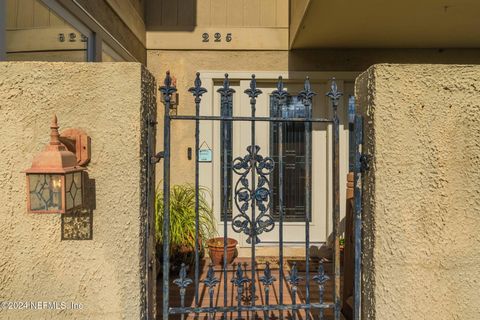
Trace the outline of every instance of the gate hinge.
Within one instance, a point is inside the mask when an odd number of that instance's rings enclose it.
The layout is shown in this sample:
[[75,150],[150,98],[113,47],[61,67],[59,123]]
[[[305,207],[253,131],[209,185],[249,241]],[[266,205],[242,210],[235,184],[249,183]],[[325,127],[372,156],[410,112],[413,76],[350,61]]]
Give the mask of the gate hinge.
[[152,164],[156,164],[157,163],[163,158],[164,158],[164,153],[162,150],[160,153],[159,151],[156,155],[152,156],[150,160]]
[[372,157],[371,155],[367,154],[361,154],[360,159],[360,170],[362,173],[370,170],[370,164]]

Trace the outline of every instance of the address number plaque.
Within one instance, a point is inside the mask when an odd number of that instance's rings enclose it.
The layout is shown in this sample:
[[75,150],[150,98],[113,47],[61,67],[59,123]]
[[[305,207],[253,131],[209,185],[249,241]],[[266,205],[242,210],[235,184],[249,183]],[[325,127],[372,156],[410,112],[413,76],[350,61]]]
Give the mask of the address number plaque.
[[[213,35],[214,40],[212,41],[217,42],[222,42],[223,38],[221,33],[217,32]],[[210,42],[210,34],[207,32],[206,32],[202,34],[202,42]],[[230,42],[232,41],[232,33],[227,33],[223,41]]]

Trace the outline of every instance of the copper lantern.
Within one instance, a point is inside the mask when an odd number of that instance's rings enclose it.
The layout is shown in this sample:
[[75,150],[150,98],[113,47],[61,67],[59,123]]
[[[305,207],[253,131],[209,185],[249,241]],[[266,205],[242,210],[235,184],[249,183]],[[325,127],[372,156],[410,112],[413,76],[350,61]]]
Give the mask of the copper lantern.
[[40,153],[33,159],[31,168],[26,170],[27,188],[27,202],[28,212],[33,213],[68,213],[82,208],[84,204],[84,172],[86,168],[78,164],[77,156],[71,151],[61,142],[57,122],[57,117],[54,116],[51,126],[50,142],[41,153]]

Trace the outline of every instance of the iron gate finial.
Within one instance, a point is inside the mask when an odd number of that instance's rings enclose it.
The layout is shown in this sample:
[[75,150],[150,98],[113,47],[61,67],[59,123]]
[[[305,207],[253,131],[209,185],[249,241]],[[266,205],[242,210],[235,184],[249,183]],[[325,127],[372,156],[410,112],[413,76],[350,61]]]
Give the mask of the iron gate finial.
[[207,88],[206,90],[203,86],[202,88],[202,83],[200,78],[200,74],[198,71],[196,74],[196,77],[194,81],[194,86],[188,89],[189,92],[192,93],[195,98],[195,103],[199,104],[201,100],[202,95],[207,92]]
[[277,85],[277,89],[275,90],[271,93],[274,98],[278,100],[276,101],[281,101],[285,99],[289,96],[289,93],[285,90],[284,89],[284,85],[282,76],[279,76],[278,78]]
[[311,90],[311,85],[309,77],[307,76],[304,82],[304,89],[300,92],[299,92],[298,96],[304,103],[305,105],[305,102],[309,102],[311,103],[312,98],[317,94]]
[[331,81],[331,87],[330,91],[325,95],[330,98],[335,109],[338,105],[339,100],[343,95],[343,93],[338,90],[338,88],[335,77],[333,77]]
[[172,79],[170,75],[170,71],[166,71],[166,76],[164,80],[164,86],[159,87],[159,91],[163,94],[163,103],[166,105],[170,106],[170,103],[171,95],[177,91],[176,87],[172,86]]
[[227,98],[231,96],[235,91],[234,89],[230,88],[229,76],[228,73],[225,73],[224,81],[223,82],[223,86],[216,91],[219,92],[221,94],[222,98]]
[[257,85],[256,81],[255,74],[252,74],[250,84],[250,88],[247,89],[243,92],[245,93],[252,99],[254,99],[258,97],[262,92],[261,90],[257,89]]

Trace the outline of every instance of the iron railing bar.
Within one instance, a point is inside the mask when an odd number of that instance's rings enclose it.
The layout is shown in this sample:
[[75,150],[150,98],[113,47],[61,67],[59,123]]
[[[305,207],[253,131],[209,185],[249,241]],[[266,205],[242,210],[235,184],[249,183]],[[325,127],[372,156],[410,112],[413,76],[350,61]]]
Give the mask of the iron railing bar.
[[[284,282],[284,262],[283,239],[283,222],[284,218],[283,201],[283,177],[284,173],[283,154],[283,134],[284,124],[280,122],[278,130],[279,151],[278,149],[279,175],[278,187],[279,209],[279,304],[283,306],[283,296],[284,292],[283,288]],[[283,320],[283,312],[280,313],[280,319]]]
[[[199,306],[199,243],[199,186],[199,129],[199,125],[200,121],[197,119],[195,122],[195,306]],[[196,108],[196,116],[199,117],[200,104],[200,100],[197,96],[195,100]]]
[[[228,217],[227,213],[228,209],[228,190],[227,186],[228,182],[227,154],[227,137],[228,129],[225,122],[221,122],[223,123],[223,160],[222,164],[223,168],[223,195],[224,229],[224,234],[223,238],[224,242],[223,263],[224,287],[224,306],[227,306],[228,302],[227,295],[228,286],[227,281],[227,247]],[[222,316],[226,319],[226,313]],[[228,106],[224,105],[225,109]]]
[[310,302],[310,249],[309,251],[310,243],[310,223],[311,208],[310,204],[311,198],[310,191],[311,193],[311,183],[310,164],[311,166],[310,157],[311,152],[310,129],[310,123],[306,123],[305,126],[306,138],[306,142],[305,146],[306,150],[305,160],[306,162],[305,167],[306,173],[305,177],[306,181],[305,191],[306,195],[305,212],[305,245],[306,267],[306,273],[305,277],[306,285],[306,293],[305,291],[306,299],[306,303],[309,304]]
[[[224,116],[219,117],[223,130],[223,159],[222,163],[223,175],[223,207],[224,229],[224,233],[223,237],[224,243],[223,260],[224,300],[224,308],[228,305],[227,261],[227,251],[228,215],[227,213],[228,209],[228,177],[227,156],[228,150],[227,145],[228,129],[226,125],[228,121],[225,116],[229,106],[231,97],[235,90],[231,89],[228,78],[228,74],[225,74],[225,78],[223,83],[223,87],[217,90],[221,95],[221,112]],[[226,310],[223,315],[223,319],[227,318]],[[231,110],[233,113],[233,98]]]
[[[305,301],[308,305],[310,302],[310,253],[309,249],[310,245],[310,228],[311,204],[311,143],[312,145],[311,136],[311,122],[305,122],[305,240],[306,272],[305,279],[306,283],[305,296]],[[305,107],[306,116],[307,120],[312,118],[312,99],[315,94],[312,90],[308,76],[305,81],[304,90],[298,94],[302,101],[302,103]]]
[[165,80],[165,86],[160,87],[163,97],[165,109],[164,118],[164,170],[163,193],[163,227],[163,285],[162,289],[163,297],[163,309],[162,311],[164,320],[168,320],[169,296],[169,291],[170,253],[170,197],[170,116],[170,98],[172,93],[177,90],[171,86],[171,79],[168,71]]
[[252,121],[275,122],[294,122],[327,123],[333,123],[333,119],[319,118],[313,118],[309,119],[305,118],[287,118],[273,117],[275,118],[269,117],[257,117],[237,116],[233,117],[217,116],[204,116],[182,115],[171,115],[171,120],[189,120],[212,121],[226,121],[224,120],[233,121],[243,121],[248,122]]
[[143,240],[144,250],[144,255],[146,270],[146,290],[147,294],[146,301],[146,307],[147,313],[151,316],[152,307],[155,303],[152,298],[152,277],[156,277],[156,274],[151,274],[157,270],[151,267],[157,265],[151,260],[152,254],[149,241],[151,233],[152,224],[151,221],[155,221],[155,174],[156,163],[152,163],[150,156],[156,155],[154,139],[156,135],[156,120],[149,114],[146,125],[147,129],[147,160],[146,164],[147,170],[146,199],[147,217],[145,227],[145,236]]
[[361,155],[360,146],[363,142],[363,117],[356,115],[355,118],[354,128],[355,138],[355,156],[354,189],[354,215],[355,219],[354,224],[354,235],[355,247],[354,252],[355,256],[354,277],[354,320],[361,320],[361,262],[362,234],[362,184],[361,159],[360,161]]
[[239,312],[258,311],[284,311],[293,310],[328,309],[335,309],[335,303],[325,303],[321,304],[317,303],[312,303],[310,304],[297,304],[275,305],[262,305],[250,306],[246,305],[242,306],[216,307],[212,308],[208,307],[201,307],[195,308],[189,307],[181,308],[177,307],[173,307],[169,309],[169,314],[179,314],[202,313],[211,313],[216,312],[223,313],[234,312],[241,311]]
[[339,121],[337,109],[338,107],[338,100],[341,95],[337,90],[337,86],[333,78],[332,83],[331,97],[333,109],[333,123],[332,146],[332,162],[333,166],[332,170],[333,176],[333,218],[334,248],[334,301],[335,305],[334,320],[340,320],[340,248],[339,244],[340,236],[339,230],[340,216],[340,196],[339,173]]
[[[255,296],[256,292],[255,279],[256,266],[255,262],[256,256],[255,247],[257,239],[256,220],[256,209],[255,211],[256,200],[255,196],[256,192],[256,166],[257,150],[255,145],[256,123],[255,121],[251,121],[251,148],[253,151],[253,156],[251,160],[251,188],[252,192],[251,215],[251,220],[252,224],[251,229],[251,276],[251,305],[255,307]],[[262,92],[256,88],[256,82],[255,77],[256,76],[252,75],[252,79],[250,83],[250,90],[247,89],[245,92],[250,96],[251,112],[251,118],[254,119],[256,118],[256,97]],[[252,319],[256,319],[254,311],[252,313]]]
[[[283,198],[283,177],[284,173],[283,152],[283,132],[285,121],[281,121],[277,124],[278,126],[278,181],[275,182],[278,183],[279,227],[279,305],[283,307],[284,301],[283,302],[284,287],[284,263],[283,240]],[[271,119],[282,119],[282,107],[281,103],[287,99],[289,94],[284,88],[282,77],[279,77],[277,84],[277,89],[272,94],[276,103],[275,117],[271,117]],[[280,314],[280,320],[283,320],[283,312],[281,309]]]

